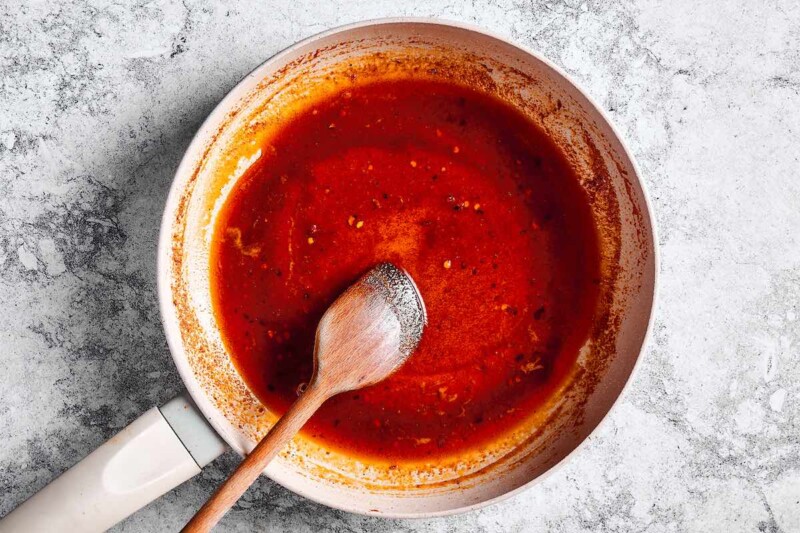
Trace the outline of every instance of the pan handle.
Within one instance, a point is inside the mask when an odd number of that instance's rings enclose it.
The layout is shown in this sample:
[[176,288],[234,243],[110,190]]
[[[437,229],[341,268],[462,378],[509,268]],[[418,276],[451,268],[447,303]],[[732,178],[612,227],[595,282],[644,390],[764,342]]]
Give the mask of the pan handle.
[[159,408],[152,408],[77,464],[35,494],[0,521],[0,533],[69,531],[100,532],[106,530],[155,499],[199,473],[201,468],[223,453],[227,448],[224,442],[214,431],[185,392]]

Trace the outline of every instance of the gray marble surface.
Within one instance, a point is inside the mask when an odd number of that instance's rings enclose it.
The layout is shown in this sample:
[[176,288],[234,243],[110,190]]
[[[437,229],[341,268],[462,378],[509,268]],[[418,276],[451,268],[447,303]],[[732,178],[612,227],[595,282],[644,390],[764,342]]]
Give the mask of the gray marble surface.
[[[160,325],[155,296],[155,251],[159,220],[169,183],[183,151],[204,117],[240,78],[279,49],[323,29],[357,20],[396,15],[436,16],[475,23],[538,50],[572,74],[616,121],[639,161],[654,202],[662,257],[660,295],[655,331],[637,379],[612,416],[573,460],[537,487],[501,504],[462,516],[422,521],[401,521],[359,517],[318,506],[262,479],[223,521],[217,531],[487,531],[800,532],[800,32],[800,4],[794,1],[477,1],[358,2],[157,0],[127,3],[104,0],[60,2],[4,0],[0,4],[0,510],[1,516],[153,405],[163,402],[181,389]],[[238,461],[229,453],[198,476],[120,524],[114,531],[176,531]]]

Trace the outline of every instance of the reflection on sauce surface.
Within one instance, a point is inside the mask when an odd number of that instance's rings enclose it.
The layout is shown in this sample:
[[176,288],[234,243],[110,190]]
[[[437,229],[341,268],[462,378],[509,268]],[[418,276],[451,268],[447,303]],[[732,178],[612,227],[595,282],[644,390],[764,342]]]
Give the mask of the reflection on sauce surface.
[[407,78],[358,86],[321,100],[286,123],[262,150],[263,154],[234,188],[217,221],[210,260],[214,309],[226,345],[246,383],[269,408],[281,414],[296,397],[296,388],[311,377],[314,333],[320,316],[337,295],[377,262],[390,261],[410,271],[426,303],[429,322],[418,350],[398,372],[376,386],[334,397],[308,423],[303,432],[323,444],[357,456],[397,460],[418,460],[453,454],[485,444],[507,433],[543,404],[563,382],[588,335],[596,303],[599,252],[588,200],[576,177],[547,136],[516,111],[496,99],[456,85]]

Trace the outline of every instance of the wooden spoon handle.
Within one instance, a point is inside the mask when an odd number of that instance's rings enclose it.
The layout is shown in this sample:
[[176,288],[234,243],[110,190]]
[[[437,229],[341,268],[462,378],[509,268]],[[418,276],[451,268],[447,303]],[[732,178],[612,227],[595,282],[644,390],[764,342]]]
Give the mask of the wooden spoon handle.
[[258,477],[274,457],[292,438],[328,397],[324,390],[312,385],[304,392],[270,430],[251,453],[247,455],[234,472],[217,490],[181,531],[184,533],[208,532],[237,501]]

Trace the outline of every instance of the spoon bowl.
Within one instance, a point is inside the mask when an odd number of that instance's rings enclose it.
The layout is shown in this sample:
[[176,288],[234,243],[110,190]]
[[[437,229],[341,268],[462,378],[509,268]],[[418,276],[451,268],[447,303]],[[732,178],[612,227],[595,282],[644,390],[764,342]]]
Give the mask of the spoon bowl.
[[349,288],[330,306],[321,319],[317,329],[314,356],[315,369],[310,386],[323,387],[335,394],[368,386],[384,379],[406,361],[419,344],[426,321],[426,313],[424,303],[415,284],[409,274],[390,263],[382,263],[372,269]]

